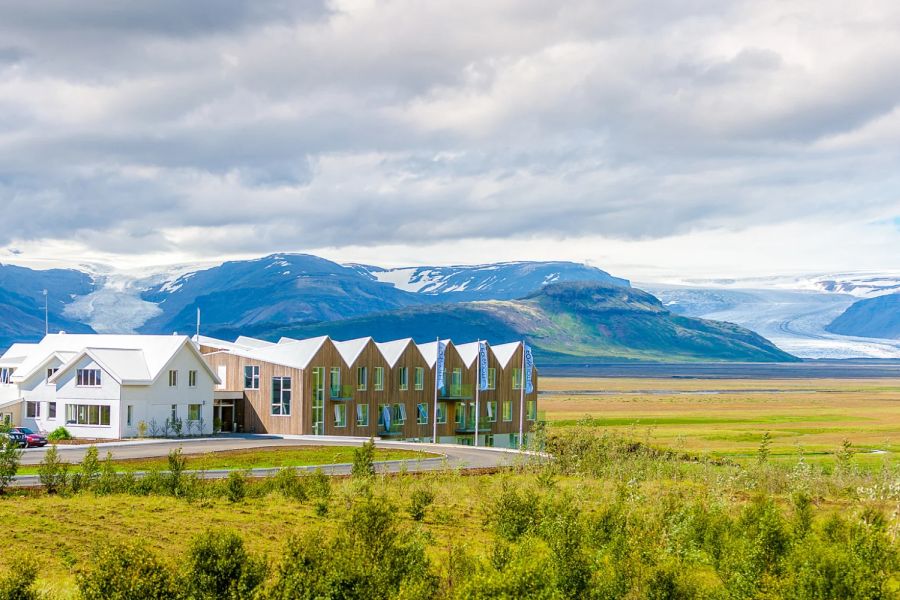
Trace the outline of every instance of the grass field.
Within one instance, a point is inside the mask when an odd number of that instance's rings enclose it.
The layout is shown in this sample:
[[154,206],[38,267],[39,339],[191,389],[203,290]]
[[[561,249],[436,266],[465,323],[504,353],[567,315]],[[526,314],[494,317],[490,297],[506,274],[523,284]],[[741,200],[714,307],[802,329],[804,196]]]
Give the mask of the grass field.
[[865,380],[721,380],[663,379],[541,378],[540,410],[552,427],[566,427],[582,422],[597,428],[617,431],[657,446],[743,461],[753,460],[765,432],[771,435],[771,456],[776,460],[795,461],[801,452],[811,462],[830,463],[834,453],[846,438],[858,453],[853,460],[861,466],[877,467],[886,462],[896,464],[900,447],[900,380],[881,379]]
[[[200,455],[192,454],[185,456],[187,470],[242,469],[295,467],[334,464],[343,464],[352,462],[354,447],[317,446],[287,448],[264,448],[210,453]],[[147,471],[158,469],[166,469],[168,465],[166,457],[145,459],[117,460],[112,463],[119,472]],[[398,449],[375,449],[375,461],[402,460],[414,461],[435,456],[429,453]],[[21,466],[18,474],[25,475],[37,474],[38,466]]]

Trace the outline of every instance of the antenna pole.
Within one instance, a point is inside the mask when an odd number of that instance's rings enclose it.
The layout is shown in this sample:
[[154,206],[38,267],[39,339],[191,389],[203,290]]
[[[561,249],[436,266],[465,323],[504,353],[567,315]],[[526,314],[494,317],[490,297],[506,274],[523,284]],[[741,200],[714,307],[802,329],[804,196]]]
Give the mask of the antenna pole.
[[48,290],[44,288],[43,293],[45,300],[45,336],[49,334],[49,313],[48,294]]

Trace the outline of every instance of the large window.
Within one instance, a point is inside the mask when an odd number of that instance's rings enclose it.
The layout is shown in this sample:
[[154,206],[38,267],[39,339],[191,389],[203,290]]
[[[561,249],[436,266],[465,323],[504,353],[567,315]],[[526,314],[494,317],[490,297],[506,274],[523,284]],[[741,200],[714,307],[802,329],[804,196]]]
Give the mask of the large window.
[[512,373],[512,387],[515,391],[521,389],[522,380],[521,382],[522,374],[522,368],[513,368]]
[[57,402],[48,402],[48,414],[47,418],[50,420],[55,420],[56,418],[57,406]]
[[488,401],[486,404],[487,414],[487,418],[488,422],[497,422],[497,402],[493,401]]
[[188,407],[188,421],[199,421],[201,418],[201,404],[190,404]]
[[415,367],[415,390],[424,390],[424,367]]
[[488,382],[487,389],[492,390],[496,389],[496,368],[488,368],[487,374],[487,378]]
[[76,373],[76,385],[80,387],[98,387],[102,385],[101,373],[101,369],[78,369]]
[[368,369],[365,365],[357,368],[357,391],[365,391],[367,388],[367,383]]
[[40,414],[41,402],[26,401],[26,418],[39,418]]
[[407,417],[406,408],[405,404],[399,403],[394,405],[394,421],[399,425],[403,425]]
[[189,373],[188,383],[189,387],[193,388],[197,386],[197,371],[195,370],[190,370]]
[[399,367],[398,370],[399,391],[405,391],[409,389],[408,372],[408,367]]
[[168,370],[168,383],[169,387],[176,387],[178,380],[178,370]]
[[530,421],[536,420],[537,416],[537,407],[536,400],[527,400],[526,403],[526,419]]
[[464,402],[461,402],[456,405],[455,410],[455,422],[458,427],[463,427],[465,424],[465,417],[466,411]]
[[257,365],[248,365],[244,367],[244,389],[258,390],[260,382],[260,367]]
[[291,413],[291,377],[272,377],[272,384],[271,414],[275,416],[289,416]]
[[332,367],[330,370],[330,394],[332,398],[337,398],[341,397],[341,369],[338,367]]
[[358,404],[356,407],[356,423],[358,427],[367,427],[369,424],[369,406],[366,404]]
[[428,407],[427,403],[418,403],[417,406],[417,424],[422,425],[428,424]]
[[333,405],[334,411],[334,426],[337,428],[341,428],[346,427],[347,422],[346,415],[346,404],[342,403]]
[[504,422],[508,422],[512,421],[512,401],[503,401],[502,408],[502,419]]
[[374,376],[373,386],[375,391],[384,391],[384,367],[375,367],[373,371],[373,378]]
[[66,423],[70,425],[85,425],[106,426],[110,426],[110,406],[106,405],[84,405],[68,404],[66,407]]
[[447,402],[438,402],[437,407],[436,420],[438,424],[447,424]]

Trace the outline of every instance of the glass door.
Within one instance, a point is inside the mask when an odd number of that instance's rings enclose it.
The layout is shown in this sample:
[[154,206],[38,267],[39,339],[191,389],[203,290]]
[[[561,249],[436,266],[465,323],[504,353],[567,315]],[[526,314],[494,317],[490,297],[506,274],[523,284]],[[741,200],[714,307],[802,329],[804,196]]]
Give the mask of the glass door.
[[324,435],[325,391],[325,371],[324,367],[317,367],[313,369],[313,382],[312,425],[313,435]]

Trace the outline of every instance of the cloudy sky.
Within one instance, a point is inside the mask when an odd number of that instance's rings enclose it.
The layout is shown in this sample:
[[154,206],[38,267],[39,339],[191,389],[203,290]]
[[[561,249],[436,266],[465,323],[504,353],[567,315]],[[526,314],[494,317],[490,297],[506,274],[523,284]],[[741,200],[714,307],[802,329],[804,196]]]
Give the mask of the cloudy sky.
[[250,256],[277,251],[311,251],[331,258],[391,265],[530,259],[574,259],[637,278],[668,274],[714,276],[799,271],[900,270],[900,4],[893,0],[727,0],[399,1],[138,0],[109,3],[104,0],[0,2],[0,261],[99,260],[125,266]]

